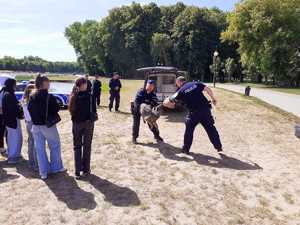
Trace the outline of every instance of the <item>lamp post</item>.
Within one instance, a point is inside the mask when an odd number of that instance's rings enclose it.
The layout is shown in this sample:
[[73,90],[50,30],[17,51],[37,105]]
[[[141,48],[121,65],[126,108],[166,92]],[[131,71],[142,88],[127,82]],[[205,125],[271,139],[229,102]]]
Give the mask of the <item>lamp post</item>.
[[213,55],[213,65],[214,69],[213,82],[214,87],[216,87],[216,78],[218,74],[218,62],[219,52],[216,50]]

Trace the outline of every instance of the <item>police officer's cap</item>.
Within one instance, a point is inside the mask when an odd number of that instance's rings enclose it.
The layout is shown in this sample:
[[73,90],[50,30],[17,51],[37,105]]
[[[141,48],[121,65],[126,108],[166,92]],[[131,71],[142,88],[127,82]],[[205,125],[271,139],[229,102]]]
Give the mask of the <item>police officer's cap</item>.
[[147,83],[148,84],[154,85],[155,83],[155,81],[153,80],[148,80]]

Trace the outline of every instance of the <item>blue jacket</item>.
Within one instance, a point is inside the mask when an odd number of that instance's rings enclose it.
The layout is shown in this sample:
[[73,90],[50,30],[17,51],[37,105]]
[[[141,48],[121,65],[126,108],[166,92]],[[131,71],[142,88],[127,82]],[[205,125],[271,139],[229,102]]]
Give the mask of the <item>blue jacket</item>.
[[156,94],[154,92],[148,93],[147,92],[145,89],[141,89],[137,92],[134,103],[135,109],[139,111],[140,107],[140,105],[144,103],[150,105],[154,107],[158,105],[158,100]]

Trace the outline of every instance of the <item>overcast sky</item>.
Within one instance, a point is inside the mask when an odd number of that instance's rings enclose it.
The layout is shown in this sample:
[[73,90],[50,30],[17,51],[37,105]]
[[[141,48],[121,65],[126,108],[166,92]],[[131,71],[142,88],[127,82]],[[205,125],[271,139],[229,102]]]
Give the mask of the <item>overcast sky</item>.
[[[18,58],[27,55],[39,56],[45,59],[53,61],[75,61],[76,57],[74,51],[65,38],[63,34],[65,27],[76,21],[84,21],[87,19],[94,19],[99,20],[108,14],[108,10],[114,7],[126,4],[130,4],[133,0],[0,0],[0,57],[6,55],[13,56]],[[183,0],[184,4],[211,7],[215,6],[228,11],[233,9],[234,5],[237,0]],[[145,4],[150,2],[154,2],[161,5],[175,4],[175,1],[169,0],[146,0],[140,1],[136,0],[135,2],[139,2]]]

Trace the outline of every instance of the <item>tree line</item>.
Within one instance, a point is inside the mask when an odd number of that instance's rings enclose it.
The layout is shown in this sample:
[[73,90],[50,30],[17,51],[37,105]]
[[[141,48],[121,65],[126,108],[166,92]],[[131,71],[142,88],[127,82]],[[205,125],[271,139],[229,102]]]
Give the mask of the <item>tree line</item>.
[[79,65],[77,62],[53,62],[47,61],[41,58],[32,56],[27,56],[23,58],[19,59],[13,58],[15,57],[6,56],[2,58],[0,58],[0,70],[22,71],[33,72],[42,72],[63,73],[79,73],[85,71]]
[[[234,80],[242,81],[246,78],[252,81],[259,82],[272,80],[274,84],[280,85],[299,86],[300,80],[299,70],[300,60],[300,0],[244,0],[237,4],[232,12],[225,12],[217,8],[210,9],[193,6],[188,6],[180,2],[174,5],[158,7],[154,2],[144,6],[134,2],[130,5],[115,8],[110,11],[108,16],[99,21],[89,20],[82,22],[75,22],[65,29],[65,36],[74,48],[77,55],[79,64],[90,74],[101,73],[111,73],[117,70],[126,77],[131,77],[135,75],[135,69],[139,67],[160,65],[173,66],[177,67],[181,70],[187,71],[191,79],[198,79],[211,82],[213,74],[217,72],[219,81]],[[216,49],[220,53],[217,61],[218,65],[213,65],[213,54]]]
[[75,22],[65,29],[65,35],[74,48],[78,58],[78,62],[91,74],[100,73],[111,73],[116,70],[126,77],[133,77],[137,68],[142,67],[159,65],[172,66],[178,67],[179,69],[187,71],[193,79],[211,80],[211,76],[209,66],[212,62],[212,56],[217,47],[224,59],[230,57],[238,60],[238,55],[236,50],[237,46],[228,42],[220,42],[220,35],[228,26],[226,19],[227,13],[215,8],[209,9],[192,6],[188,6],[182,3],[178,3],[174,5],[158,7],[154,2],[147,5],[143,5],[133,2],[132,5],[115,8],[110,11],[108,16],[99,21],[90,20],[83,22]]

